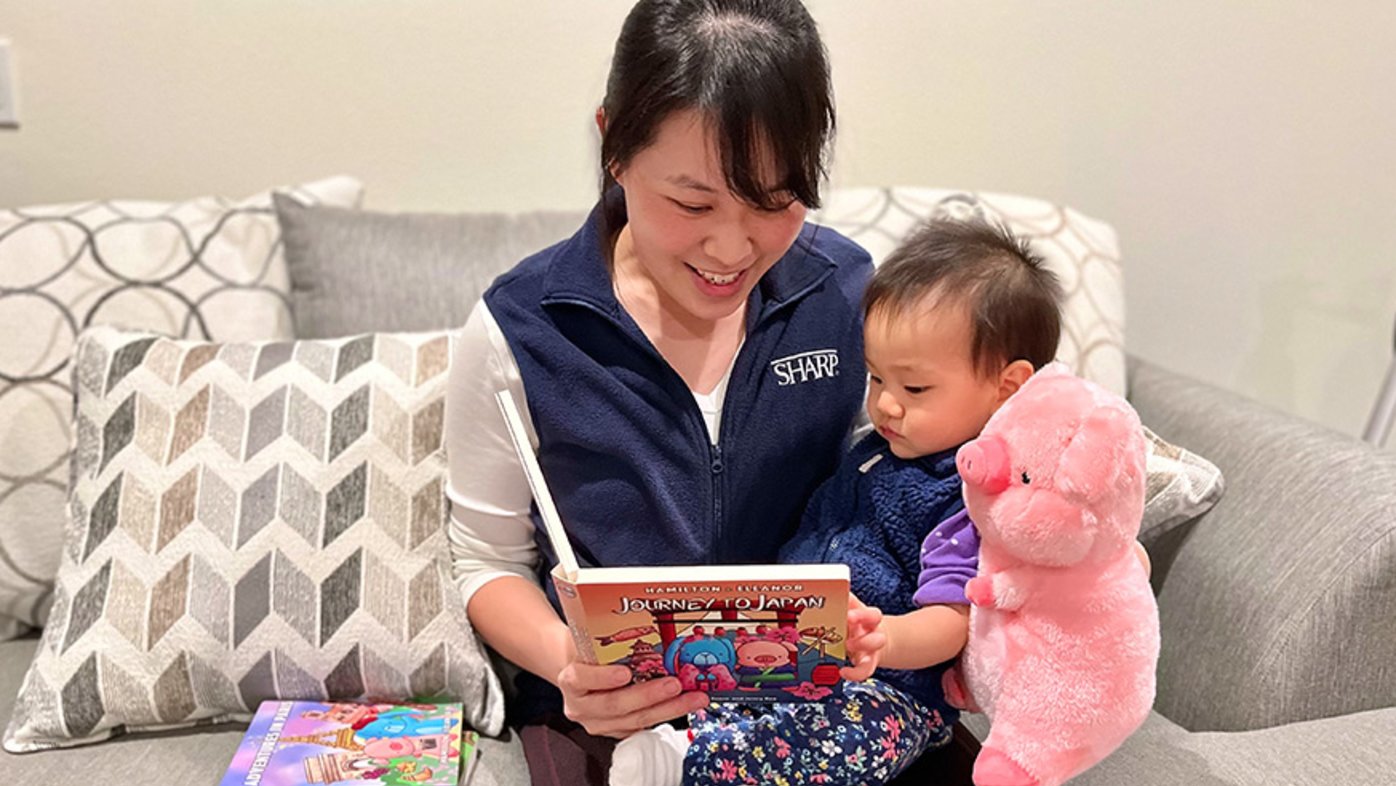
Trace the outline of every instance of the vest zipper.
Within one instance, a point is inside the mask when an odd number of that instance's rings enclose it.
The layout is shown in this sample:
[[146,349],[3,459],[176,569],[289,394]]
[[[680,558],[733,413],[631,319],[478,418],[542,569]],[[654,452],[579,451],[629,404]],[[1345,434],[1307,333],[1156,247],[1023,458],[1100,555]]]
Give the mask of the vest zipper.
[[605,319],[637,347],[664,364],[682,392],[681,400],[693,416],[703,444],[708,445],[711,482],[713,539],[708,561],[713,564],[725,564],[724,501],[725,488],[722,449],[730,420],[728,403],[732,398],[732,384],[742,369],[742,362],[747,353],[747,346],[755,328],[749,325],[746,336],[738,350],[731,373],[721,409],[721,417],[716,444],[712,440],[701,411],[692,394],[677,373],[649,342],[633,335],[625,323],[596,304],[579,298],[555,298],[551,302],[578,306],[594,312]]
[[[723,501],[724,493],[723,473],[724,469],[720,439],[719,435],[719,443],[715,444],[710,443],[710,465],[712,476],[712,508],[715,550],[713,562],[719,562],[720,556],[724,551]],[[719,426],[719,434],[723,430]]]
[[742,383],[747,379],[747,368],[751,363],[750,357],[756,350],[752,348],[755,329],[748,325],[748,330],[738,350],[728,377],[727,386],[720,409],[720,419],[716,443],[711,445],[710,458],[713,480],[713,511],[715,552],[711,560],[716,564],[724,564],[745,555],[728,555],[725,540],[725,517],[724,502],[726,494],[724,447],[732,448],[731,438],[727,436],[732,431],[733,409],[731,402],[741,399],[746,390]]

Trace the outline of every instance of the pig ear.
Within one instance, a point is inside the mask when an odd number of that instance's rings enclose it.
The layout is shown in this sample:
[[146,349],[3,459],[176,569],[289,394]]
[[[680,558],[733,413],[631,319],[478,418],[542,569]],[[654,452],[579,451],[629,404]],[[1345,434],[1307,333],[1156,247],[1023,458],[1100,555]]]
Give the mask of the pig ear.
[[1114,407],[1103,407],[1093,411],[1083,423],[1063,453],[1057,475],[1065,491],[1093,503],[1105,498],[1118,484],[1120,477],[1129,471],[1130,450],[1138,441],[1130,438],[1130,432],[1139,430],[1138,422],[1128,411]]

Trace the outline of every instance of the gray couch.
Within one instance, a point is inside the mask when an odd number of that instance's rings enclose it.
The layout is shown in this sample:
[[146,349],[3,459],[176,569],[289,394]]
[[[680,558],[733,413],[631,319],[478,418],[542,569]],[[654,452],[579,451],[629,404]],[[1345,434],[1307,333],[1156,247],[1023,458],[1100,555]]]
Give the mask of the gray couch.
[[[1228,491],[1214,510],[1150,545],[1164,633],[1156,711],[1120,751],[1074,782],[1080,784],[1368,784],[1396,782],[1396,545],[1396,456],[1135,359],[1130,366],[1131,398],[1146,424],[1168,439],[1212,460],[1224,470]],[[242,728],[225,726],[187,732],[126,737],[86,748],[14,756],[0,751],[0,784],[133,783],[216,784],[242,735]],[[516,736],[483,740],[474,784],[527,784],[527,770]],[[0,728],[4,727],[37,638],[0,643]],[[468,287],[477,292],[496,270],[479,264]],[[966,722],[980,736],[986,731],[982,717]]]

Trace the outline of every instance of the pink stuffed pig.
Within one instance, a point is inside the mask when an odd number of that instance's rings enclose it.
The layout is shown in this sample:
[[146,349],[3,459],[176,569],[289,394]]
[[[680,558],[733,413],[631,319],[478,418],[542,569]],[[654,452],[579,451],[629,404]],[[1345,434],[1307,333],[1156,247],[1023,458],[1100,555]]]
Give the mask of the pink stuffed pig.
[[945,688],[952,703],[984,711],[993,723],[972,775],[977,786],[1058,786],[1106,757],[1142,723],[1153,704],[1159,637],[1157,607],[1135,547],[1145,496],[1145,446],[1137,413],[1122,399],[1054,364],[1036,373],[989,421],[979,438],[963,446],[957,456],[968,512],[981,536],[979,574],[965,589],[971,602],[970,633],[959,667],[947,674]]

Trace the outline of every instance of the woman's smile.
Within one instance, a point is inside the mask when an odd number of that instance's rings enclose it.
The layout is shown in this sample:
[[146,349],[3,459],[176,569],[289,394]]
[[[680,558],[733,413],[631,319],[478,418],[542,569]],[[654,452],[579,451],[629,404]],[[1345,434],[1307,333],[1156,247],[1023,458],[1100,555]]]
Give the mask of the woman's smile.
[[724,297],[732,295],[741,289],[740,285],[744,279],[749,269],[744,269],[732,273],[720,274],[696,267],[685,263],[685,267],[696,276],[700,291],[713,296]]

